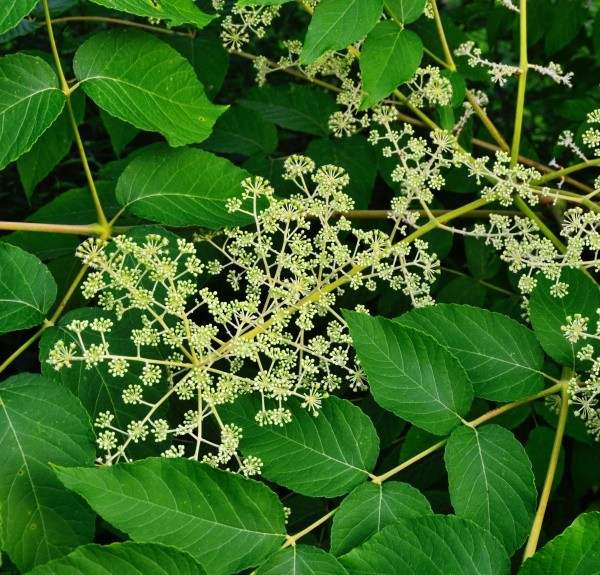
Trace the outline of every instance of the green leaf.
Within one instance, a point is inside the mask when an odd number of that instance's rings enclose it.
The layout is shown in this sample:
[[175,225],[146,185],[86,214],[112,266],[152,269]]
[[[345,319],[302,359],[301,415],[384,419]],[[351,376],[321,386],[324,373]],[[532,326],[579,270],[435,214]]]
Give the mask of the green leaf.
[[0,34],[3,34],[18,25],[24,17],[26,17],[32,10],[37,2],[37,0],[8,0],[0,13]]
[[[111,375],[105,362],[99,364],[88,369],[83,362],[74,361],[72,367],[58,371],[48,364],[49,352],[59,340],[63,340],[67,345],[78,342],[77,335],[65,327],[75,320],[82,320],[90,322],[97,318],[109,318],[115,323],[107,337],[112,353],[124,356],[135,357],[138,349],[131,340],[132,330],[138,328],[141,323],[140,313],[136,312],[128,312],[118,322],[113,314],[97,308],[83,308],[75,310],[64,315],[57,326],[46,330],[40,342],[40,352],[39,357],[43,374],[59,382],[77,396],[94,422],[101,412],[109,411],[114,417],[113,425],[119,429],[126,429],[130,421],[139,421],[147,414],[148,410],[146,405],[124,403],[122,397],[123,391],[129,384],[139,384],[143,362],[132,362],[124,378],[117,378]],[[156,444],[151,440],[131,445],[135,457],[145,457],[165,451],[171,445],[167,442]],[[155,403],[167,392],[166,374],[164,380],[144,390],[144,400]],[[89,330],[85,337],[86,343],[99,345],[102,341],[100,334]],[[166,360],[169,353],[160,347],[153,351],[153,358]],[[156,418],[165,416],[166,406],[155,415]]]
[[277,496],[264,485],[229,472],[212,468],[208,465],[185,459],[149,458],[137,462],[93,469],[77,468],[58,468],[56,472],[63,484],[84,497],[103,518],[137,542],[157,542],[172,546],[191,555],[214,575],[227,575],[258,564],[267,556],[276,551],[283,542],[285,533],[283,508]]
[[486,244],[484,239],[468,236],[464,238],[465,246],[466,263],[469,270],[474,278],[486,280],[491,278],[497,274],[501,266],[501,262],[497,251],[493,246]]
[[486,288],[477,280],[469,276],[452,279],[439,290],[435,295],[436,301],[443,303],[468,304],[475,306],[482,307],[485,302]]
[[496,538],[487,531],[472,523],[457,517],[448,515],[434,515],[402,520],[388,526],[376,534],[362,545],[341,557],[340,561],[351,575],[434,575],[509,575],[510,567],[508,556]]
[[373,106],[389,95],[400,85],[411,79],[414,75],[422,59],[423,53],[423,45],[419,37],[414,32],[401,28],[394,22],[388,20],[378,23],[368,35],[363,45],[359,61],[364,90],[365,94],[360,105],[360,109],[366,109]]
[[561,534],[553,539],[543,547],[532,557],[526,560],[519,571],[519,575],[536,575],[540,573],[561,573],[572,575],[595,575],[599,573],[600,557],[600,512],[593,512],[580,514],[571,525]]
[[544,33],[544,46],[546,54],[550,56],[554,54],[574,40],[577,36],[588,16],[588,12],[582,4],[568,0],[555,0],[549,13],[549,17],[545,20]]
[[427,0],[384,0],[385,7],[394,18],[406,25],[416,20],[420,17],[424,10]]
[[15,246],[0,242],[0,333],[8,332],[32,327],[41,323],[56,298],[56,284],[46,266],[35,256]]
[[137,543],[128,541],[104,546],[94,544],[82,546],[66,557],[52,561],[29,572],[29,575],[142,575],[206,575],[206,571],[187,553],[182,552],[174,548],[154,543]]
[[94,3],[108,8],[147,18],[165,20],[169,26],[178,26],[182,24],[191,24],[200,29],[204,27],[213,20],[216,16],[207,14],[201,11],[192,0],[90,0]]
[[0,170],[29,150],[42,134],[53,124],[65,105],[65,96],[58,87],[58,78],[50,66],[40,58],[18,53],[0,58],[0,132],[1,136],[0,153]]
[[202,143],[202,148],[215,152],[229,154],[239,154],[245,156],[251,156],[259,154],[270,155],[277,147],[278,140],[275,125],[264,120],[262,116],[249,109],[237,106],[233,106],[226,111],[217,121],[209,138]]
[[354,347],[368,378],[369,385],[374,398],[380,405],[417,426],[437,435],[444,435],[460,424],[462,418],[468,411],[473,398],[473,390],[464,370],[456,358],[432,337],[424,333],[381,317],[372,317],[365,314],[345,311],[344,316],[348,323]]
[[238,6],[246,6],[257,5],[266,6],[279,5],[293,1],[294,0],[238,0],[236,4]]
[[168,35],[163,39],[188,60],[194,69],[197,76],[203,85],[207,96],[212,100],[222,87],[228,70],[230,57],[218,36],[214,34],[203,31],[194,36]]
[[273,555],[262,565],[256,571],[256,575],[347,575],[347,571],[338,561],[334,556],[319,548],[307,545],[294,545],[278,552]]
[[260,112],[266,120],[286,129],[302,132],[319,136],[324,136],[330,133],[328,123],[330,115],[338,109],[334,100],[327,92],[304,85],[292,85],[283,87],[277,86],[265,86],[261,88],[252,88],[245,95],[244,99],[239,100],[239,104],[246,107]]
[[562,270],[560,281],[569,285],[568,294],[561,298],[552,296],[549,289],[556,283],[539,274],[536,278],[538,282],[530,297],[530,318],[534,332],[547,354],[559,363],[568,367],[585,368],[589,367],[589,361],[579,361],[576,356],[577,352],[585,345],[592,345],[594,349],[594,357],[600,354],[600,341],[580,338],[577,343],[571,343],[565,337],[561,329],[567,322],[565,317],[579,314],[593,321],[596,316],[596,311],[600,304],[600,288],[593,279],[579,269],[567,268]]
[[[532,429],[527,440],[525,448],[532,465],[537,490],[541,493],[547,473],[555,436],[555,432],[547,426],[539,426]],[[552,494],[556,489],[561,481],[564,469],[564,461],[565,457],[564,448],[560,448],[558,461],[556,467],[555,476],[552,487]]]
[[[40,137],[28,152],[20,156],[17,161],[17,166],[20,178],[24,188],[26,197],[30,199],[34,189],[53,169],[65,156],[69,152],[73,139],[73,130],[67,107],[63,109],[56,120]],[[79,125],[83,119],[85,107],[85,97],[83,93],[76,91],[70,96],[76,122]]]
[[375,484],[371,482],[360,485],[354,489],[343,501],[334,517],[331,532],[331,553],[337,556],[348,552],[362,544],[372,536],[387,526],[401,519],[407,519],[433,514],[431,506],[425,497],[417,489],[405,483],[393,482],[387,482],[383,484]]
[[93,432],[87,415],[78,400],[67,390],[52,380],[36,374],[21,374],[0,382],[0,450],[2,454],[0,474],[0,541],[2,549],[7,552],[13,562],[24,572],[35,566],[69,553],[78,546],[92,541],[95,528],[95,516],[80,498],[69,492],[60,484],[49,467],[49,463],[67,466],[92,465],[95,453]]
[[457,515],[472,521],[489,531],[502,542],[510,556],[520,547],[529,533],[535,512],[537,497],[531,464],[524,448],[511,432],[495,424],[476,429],[466,426],[453,431],[445,450],[446,467],[448,471],[450,498]]
[[241,197],[241,182],[250,175],[227,160],[202,150],[191,148],[171,149],[166,146],[158,146],[150,149],[136,157],[126,168],[118,181],[116,191],[118,201],[135,215],[170,226],[202,226],[213,228],[244,225],[252,219],[246,214],[230,213],[227,208],[227,199]]
[[523,325],[503,315],[479,308],[453,304],[439,304],[433,307],[416,309],[395,319],[398,323],[426,332],[447,348],[461,363],[473,385],[475,396],[496,401],[513,401],[535,394],[543,388],[544,380],[541,372],[543,367],[544,355],[533,333]]
[[311,64],[320,56],[328,50],[342,49],[366,36],[379,20],[383,9],[383,0],[370,0],[366,2],[362,0],[321,0],[315,10],[308,28],[300,58],[301,63],[306,65]]
[[137,128],[131,124],[116,117],[110,114],[104,110],[100,108],[100,117],[109,137],[111,145],[116,155],[119,156],[124,148],[132,141],[139,132]]
[[[69,190],[52,199],[33,214],[26,219],[29,222],[63,224],[88,224],[95,221],[97,216],[89,189],[87,187]],[[41,259],[46,260],[60,256],[73,254],[80,241],[79,237],[71,234],[59,234],[48,232],[32,232],[18,231],[2,238],[7,242],[34,254]],[[96,181],[96,187],[100,201],[106,215],[109,219],[116,215],[120,207],[115,198],[114,191],[114,182]]]
[[343,168],[348,172],[350,181],[344,192],[354,200],[356,209],[366,209],[370,202],[377,173],[377,164],[373,148],[363,136],[355,135],[350,137],[329,139],[313,139],[306,150],[306,155],[312,158],[319,166],[330,163]]
[[216,106],[209,101],[189,62],[166,43],[146,33],[135,30],[118,29],[96,34],[82,44],[75,55],[73,66],[75,74],[83,89],[97,105],[112,115],[133,125],[139,129],[160,132],[173,147],[202,141],[208,137],[215,121],[226,108],[222,106]]
[[255,420],[255,414],[262,408],[260,399],[246,396],[237,399],[234,404],[221,406],[220,411],[224,420],[239,425],[245,431],[240,446],[243,453],[261,458],[263,462],[262,475],[267,479],[294,490],[299,493],[315,497],[333,497],[347,493],[354,487],[367,479],[369,473],[373,470],[378,454],[379,441],[373,423],[360,409],[348,401],[334,397],[325,398],[316,418],[302,407],[299,400],[289,399],[285,406],[292,411],[292,421],[282,427],[267,425],[261,427]]

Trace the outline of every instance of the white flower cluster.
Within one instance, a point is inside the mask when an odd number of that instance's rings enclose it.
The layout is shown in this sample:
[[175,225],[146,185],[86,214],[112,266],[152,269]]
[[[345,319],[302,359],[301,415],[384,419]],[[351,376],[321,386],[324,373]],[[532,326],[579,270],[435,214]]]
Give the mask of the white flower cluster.
[[[600,441],[600,356],[595,355],[596,348],[589,343],[581,348],[577,355],[579,360],[592,362],[589,372],[583,376],[576,375],[569,381],[569,404],[575,406],[574,414],[584,420],[588,432],[594,437],[596,441]],[[566,317],[566,324],[561,328],[565,337],[570,343],[574,344],[581,340],[600,340],[600,307],[596,311],[597,316],[595,324],[595,329],[590,326],[590,319],[579,314]]]
[[[47,362],[58,370],[79,362],[88,369],[106,370],[106,376],[122,381],[121,401],[146,414],[120,425],[114,412],[103,412],[96,420],[102,464],[131,459],[130,450],[143,442],[165,443],[163,457],[188,457],[217,466],[237,462],[237,470],[247,475],[260,472],[261,461],[253,457],[243,458],[237,453],[244,430],[222,421],[218,409],[241,395],[253,394],[261,401],[255,418],[259,425],[286,425],[292,418],[286,401],[295,397],[305,409],[317,416],[324,400],[345,382],[353,389],[365,388],[365,375],[350,350],[351,340],[335,302],[345,288],[374,290],[381,281],[406,294],[416,306],[431,304],[429,288],[436,276],[438,263],[421,240],[410,244],[402,241],[404,229],[397,220],[389,224],[391,231],[355,229],[343,213],[353,209],[353,202],[343,191],[350,181],[345,171],[331,164],[317,168],[311,159],[294,155],[285,160],[285,175],[300,191],[288,199],[277,199],[268,181],[259,177],[244,180],[242,197],[228,201],[229,210],[252,215],[255,227],[230,229],[195,237],[195,243],[171,235],[149,234],[139,239],[122,235],[109,242],[90,238],[79,247],[76,254],[93,269],[81,287],[85,295],[97,301],[105,316],[91,320],[77,319],[65,326],[66,336],[51,349]],[[182,420],[174,421],[165,409],[168,402],[179,399],[184,407]],[[127,347],[115,332],[116,321],[121,329],[130,322],[136,322],[128,334]],[[220,431],[220,441],[215,438],[207,419],[213,419]],[[217,292],[210,287],[210,276],[222,278]],[[208,249],[219,256],[202,260],[197,256]]]

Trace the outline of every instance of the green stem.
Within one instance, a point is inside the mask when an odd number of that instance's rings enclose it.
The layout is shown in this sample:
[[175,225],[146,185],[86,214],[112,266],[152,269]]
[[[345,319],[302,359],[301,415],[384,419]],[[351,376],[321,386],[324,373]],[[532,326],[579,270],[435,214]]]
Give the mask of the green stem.
[[489,133],[503,151],[508,152],[510,151],[510,147],[489,117],[476,100],[471,91],[466,89],[466,97],[478,117],[482,122]]
[[283,549],[293,545],[295,545],[296,541],[305,535],[309,533],[321,525],[330,518],[337,512],[338,508],[335,508],[301,531],[296,534],[292,536],[288,536],[285,542],[280,549]]
[[38,232],[92,236],[93,235],[100,235],[104,232],[104,228],[97,223],[84,225],[53,224],[47,223],[19,222],[0,221],[0,230],[35,232]]
[[521,211],[528,217],[535,222],[542,233],[550,240],[560,253],[566,253],[567,248],[542,221],[538,216],[524,201],[521,197],[515,195],[514,202]]
[[[510,291],[490,283],[483,280],[477,280],[477,283],[488,288],[508,296],[515,296],[516,294]],[[468,274],[442,266],[440,269],[441,271],[462,277],[472,277],[468,275]]]
[[75,140],[80,156],[98,219],[98,223],[104,230],[103,235],[108,237],[110,233],[108,223],[101,204],[91,172],[81,137],[79,132],[70,97],[72,91],[69,87],[64,74],[60,60],[53,32],[48,4],[48,0],[42,0],[42,2],[48,35],[52,52],[56,66],[62,91],[66,98],[66,105]]
[[518,86],[514,128],[512,145],[511,150],[511,158],[510,167],[516,166],[518,160],[521,137],[524,108],[528,67],[527,42],[527,13],[526,8],[527,0],[520,0],[519,24],[520,30],[520,35],[519,39],[520,45],[520,60],[519,67],[520,73],[518,82]]
[[572,374],[571,370],[564,368],[563,370],[561,388],[561,404],[554,442],[549,462],[545,480],[537,510],[526,546],[524,552],[523,561],[534,555],[537,547],[544,517],[547,507],[559,459],[561,446],[564,434],[568,413],[568,381]]
[[447,66],[450,71],[455,72],[457,68],[453,60],[452,54],[449,47],[445,34],[438,9],[436,0],[430,0],[430,4],[434,15],[434,18],[439,38],[442,45],[442,49],[445,57]]
[[594,166],[600,166],[600,158],[585,161],[578,164],[573,165],[566,168],[549,173],[533,181],[532,184],[536,185],[540,185],[552,180],[563,177],[571,173],[579,171]]
[[101,22],[125,26],[133,27],[153,32],[157,32],[172,35],[181,35],[191,37],[190,33],[181,32],[140,23],[132,21],[108,17],[88,16],[71,16],[52,19],[50,23],[55,24],[73,22]]

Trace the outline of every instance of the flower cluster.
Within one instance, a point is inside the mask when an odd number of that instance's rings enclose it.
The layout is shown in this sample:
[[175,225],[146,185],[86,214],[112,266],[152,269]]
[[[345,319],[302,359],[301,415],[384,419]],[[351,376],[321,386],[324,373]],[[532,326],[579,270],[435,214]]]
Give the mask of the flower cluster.
[[[345,288],[374,290],[381,281],[409,296],[415,305],[432,304],[428,289],[436,277],[438,262],[423,241],[403,242],[404,227],[397,217],[389,225],[391,231],[355,229],[344,215],[355,206],[344,190],[350,181],[345,171],[331,164],[317,168],[310,158],[292,155],[285,162],[285,175],[299,190],[288,199],[277,199],[268,181],[259,177],[245,179],[240,197],[228,201],[229,211],[249,214],[254,220],[254,228],[237,228],[196,235],[193,242],[166,233],[116,237],[110,242],[90,238],[79,247],[76,254],[93,269],[81,287],[87,298],[95,298],[102,311],[69,321],[63,328],[63,336],[50,351],[47,362],[57,370],[79,364],[87,370],[96,369],[121,382],[120,408],[100,413],[96,420],[101,463],[109,464],[134,457],[136,445],[158,443],[164,457],[189,457],[215,465],[237,464],[237,470],[247,475],[260,472],[260,460],[241,457],[238,451],[244,429],[222,420],[219,407],[235,401],[238,396],[251,394],[260,399],[255,418],[259,425],[284,425],[292,419],[288,401],[294,399],[316,416],[328,395],[345,384],[356,390],[366,386],[364,373],[350,350],[351,339],[335,303]],[[212,277],[221,277],[218,291],[211,288]],[[181,409],[167,409],[167,405],[179,401]],[[208,251],[219,256],[202,257]],[[182,413],[178,421],[171,413]]]
[[[584,420],[589,433],[598,441],[600,441],[600,356],[598,352],[599,347],[588,343],[579,350],[577,356],[580,361],[591,361],[591,367],[586,375],[582,376],[576,375],[569,381],[569,403],[575,407],[574,414]],[[570,343],[575,344],[581,340],[593,342],[600,342],[600,307],[596,311],[597,317],[593,328],[590,319],[579,314],[566,317],[566,324],[561,328],[565,337]]]

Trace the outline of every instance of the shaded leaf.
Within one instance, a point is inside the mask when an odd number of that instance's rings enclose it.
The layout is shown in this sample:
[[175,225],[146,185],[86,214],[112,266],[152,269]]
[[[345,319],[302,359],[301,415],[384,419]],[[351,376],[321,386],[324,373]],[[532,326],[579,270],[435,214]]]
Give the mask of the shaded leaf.
[[221,406],[220,411],[224,421],[235,423],[244,429],[244,434],[240,446],[242,453],[259,457],[263,460],[262,476],[302,494],[313,496],[332,497],[345,494],[358,484],[366,480],[368,475],[373,470],[378,455],[379,441],[373,424],[362,411],[347,400],[331,397],[324,400],[316,418],[295,399],[288,399],[285,406],[292,411],[292,421],[281,427],[273,425],[259,426],[254,417],[261,408],[260,398],[245,397],[238,398],[234,404]]
[[487,531],[475,524],[451,515],[435,515],[402,520],[383,529],[362,545],[341,557],[340,561],[351,575],[396,575],[400,573],[408,575],[446,575],[450,574],[471,575],[509,575],[510,567],[508,556],[496,538]]
[[[88,224],[96,221],[97,216],[89,189],[86,187],[69,190],[52,199],[29,217],[27,222],[65,224]],[[64,255],[72,255],[80,242],[79,236],[68,234],[59,234],[48,232],[32,232],[18,231],[2,238],[7,242],[34,254],[41,259],[45,260]],[[105,213],[109,219],[115,215],[120,208],[115,198],[114,183],[103,181],[96,181],[96,189]]]
[[334,517],[331,532],[331,553],[337,556],[347,553],[367,540],[376,533],[387,526],[399,520],[433,514],[431,506],[423,494],[413,487],[407,484],[392,481],[381,484],[376,484],[371,482],[360,485],[351,492],[343,501]]
[[226,108],[222,106],[216,106],[209,101],[189,62],[166,43],[146,33],[135,30],[118,29],[96,34],[82,44],[75,55],[73,66],[75,74],[83,89],[97,105],[112,115],[143,130],[160,132],[173,147],[202,141],[208,137],[215,121]]
[[300,59],[302,64],[311,64],[320,56],[328,50],[342,49],[366,36],[379,20],[383,9],[383,0],[370,0],[366,2],[362,0],[321,0],[317,6],[314,12],[306,34]]
[[468,412],[473,396],[472,387],[463,368],[455,357],[432,337],[424,333],[383,318],[345,311],[344,316],[348,323],[354,347],[367,376],[371,391],[375,399],[380,405],[417,426],[437,435],[444,435],[460,424],[462,417]]
[[497,251],[493,246],[486,244],[484,239],[470,236],[464,238],[465,247],[466,263],[469,270],[474,278],[486,280],[492,278],[499,271],[501,264],[500,258]]
[[347,171],[350,179],[348,186],[344,188],[344,192],[354,200],[356,209],[366,209],[370,202],[377,172],[377,165],[373,148],[363,136],[355,135],[351,137],[327,139],[313,139],[306,150],[306,155],[312,158],[319,166],[330,163],[343,168]]
[[19,53],[0,58],[0,142],[0,170],[29,150],[38,139],[54,122],[64,107],[66,98],[59,88],[58,78],[50,66],[40,58]]
[[593,512],[580,514],[571,525],[561,534],[553,539],[543,547],[532,557],[526,560],[519,571],[519,575],[536,575],[540,573],[563,573],[571,575],[594,575],[599,573],[600,557],[600,512]]
[[337,560],[334,556],[316,547],[305,545],[294,545],[278,552],[273,555],[256,571],[256,575],[288,575],[292,573],[295,575],[347,575],[347,571]]
[[202,148],[215,152],[230,154],[239,154],[245,156],[251,156],[260,154],[269,155],[278,147],[277,131],[274,125],[264,120],[262,116],[249,109],[238,106],[232,106],[218,119],[209,138],[202,143]]
[[138,128],[129,123],[114,116],[102,109],[100,109],[100,117],[109,137],[111,145],[116,155],[119,156],[124,148],[132,141],[139,132]]
[[561,298],[551,296],[550,289],[554,282],[538,274],[537,278],[537,284],[530,297],[530,318],[534,332],[547,354],[560,364],[570,367],[589,367],[589,361],[582,362],[577,359],[576,354],[584,345],[592,345],[594,349],[594,357],[600,354],[600,341],[580,338],[577,343],[572,343],[567,340],[561,329],[567,322],[566,317],[579,314],[592,320],[596,317],[596,310],[600,304],[600,288],[594,280],[578,269],[566,268],[562,270],[560,281],[569,285],[568,294]]
[[[117,378],[110,374],[107,363],[103,362],[89,368],[81,361],[73,361],[71,368],[64,368],[57,372],[47,361],[50,351],[59,340],[63,340],[67,345],[78,342],[77,335],[66,327],[74,320],[86,321],[90,322],[97,318],[110,318],[113,322],[113,326],[107,339],[112,353],[135,358],[138,349],[131,340],[132,330],[138,328],[141,323],[140,313],[136,312],[126,313],[119,321],[109,312],[96,308],[81,308],[65,314],[56,327],[51,328],[44,333],[40,342],[40,361],[43,374],[59,382],[77,396],[94,422],[100,413],[109,411],[114,416],[113,425],[119,429],[126,429],[130,421],[140,421],[147,413],[148,409],[146,405],[124,403],[122,397],[123,391],[128,385],[139,384],[143,362],[131,362],[125,377]],[[135,457],[145,457],[158,454],[170,447],[168,442],[157,444],[149,440],[130,445]],[[157,402],[167,390],[166,375],[162,381],[144,390],[144,400],[151,402]],[[99,333],[90,330],[86,332],[85,339],[87,345],[99,344],[103,341]],[[163,353],[162,347],[154,350],[156,359],[166,359],[167,353]],[[157,411],[156,417],[165,417],[167,404]]]
[[365,94],[360,105],[361,109],[369,108],[391,94],[393,90],[413,77],[421,61],[423,54],[423,45],[419,37],[412,31],[400,28],[397,24],[389,20],[378,23],[368,35],[363,45],[359,61],[364,90]]
[[0,242],[0,334],[21,329],[25,329],[40,324],[56,298],[56,284],[46,266],[35,256],[15,246]]
[[202,28],[212,21],[216,16],[204,13],[198,7],[193,0],[156,0],[152,1],[138,0],[90,0],[94,3],[112,9],[147,18],[165,20],[171,26],[177,26],[183,24],[192,24],[197,28]]
[[118,181],[116,191],[118,201],[135,215],[170,226],[202,226],[213,228],[244,225],[252,220],[247,214],[232,213],[227,210],[227,199],[241,197],[241,183],[249,174],[225,159],[195,148],[171,149],[165,146],[155,146],[137,156],[125,169]]
[[328,122],[330,115],[338,109],[334,100],[327,92],[304,85],[293,85],[286,86],[266,86],[259,88],[252,88],[245,94],[245,98],[239,100],[239,104],[260,112],[266,120],[286,129],[322,136],[330,133]]
[[544,380],[541,372],[543,367],[544,355],[534,334],[523,325],[503,315],[479,308],[469,306],[452,304],[439,304],[434,307],[415,309],[393,320],[428,333],[449,350],[461,363],[473,385],[474,392],[477,397],[498,401],[514,401],[537,393],[543,388]]
[[6,0],[6,4],[0,12],[0,35],[10,30],[19,24],[23,18],[29,14],[36,4],[37,0]]
[[[532,429],[527,440],[525,448],[532,465],[537,490],[541,492],[545,481],[554,441],[555,437],[555,432],[547,426],[539,426]],[[561,447],[557,464],[552,489],[553,493],[561,482],[564,469],[564,461],[565,457],[564,448]]]
[[207,573],[190,555],[174,548],[154,543],[137,543],[128,541],[123,543],[115,543],[105,546],[95,544],[82,546],[66,557],[52,561],[29,572],[32,575],[142,575],[203,575]]
[[[73,139],[73,130],[67,107],[65,107],[50,128],[43,133],[28,152],[19,157],[17,161],[17,166],[20,178],[24,188],[26,197],[30,198],[34,189],[52,170],[65,156],[69,152]],[[76,122],[80,124],[83,118],[85,107],[85,95],[81,92],[75,92],[70,96]]]
[[57,467],[56,473],[64,485],[83,496],[100,515],[118,529],[128,534],[134,541],[163,543],[190,554],[214,575],[226,575],[256,565],[273,552],[283,543],[285,530],[283,508],[276,495],[261,483],[190,460],[161,458],[149,458],[137,462],[93,469]]
[[486,288],[478,281],[471,277],[467,276],[452,279],[446,284],[434,295],[437,302],[442,303],[469,304],[475,306],[482,307],[485,302]]
[[37,374],[21,374],[0,382],[0,447],[3,463],[0,467],[0,540],[2,549],[6,551],[14,563],[24,572],[35,566],[69,553],[78,546],[92,541],[95,528],[95,515],[79,497],[66,490],[58,481],[48,463],[70,466],[93,464],[95,454],[94,436],[88,416],[78,400],[67,390],[54,381]]
[[446,447],[445,456],[451,501],[457,515],[474,522],[490,532],[501,541],[510,556],[520,547],[529,533],[535,512],[537,497],[531,465],[524,448],[510,431],[495,424],[476,429],[464,426],[453,432]]

